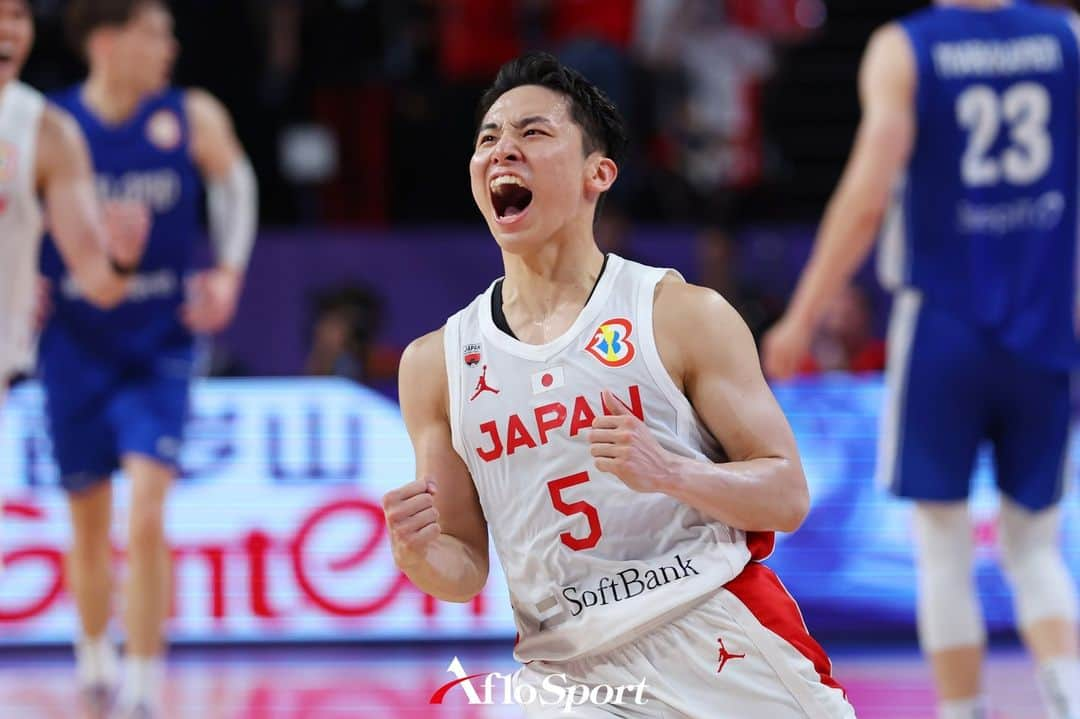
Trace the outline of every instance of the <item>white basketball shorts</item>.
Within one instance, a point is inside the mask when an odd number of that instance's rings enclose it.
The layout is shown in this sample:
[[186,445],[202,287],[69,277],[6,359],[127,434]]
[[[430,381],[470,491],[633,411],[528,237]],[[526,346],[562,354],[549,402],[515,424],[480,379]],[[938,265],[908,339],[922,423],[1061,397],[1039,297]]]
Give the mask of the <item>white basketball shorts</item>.
[[647,719],[854,719],[855,713],[840,685],[831,676],[831,663],[820,645],[808,634],[798,606],[770,568],[752,561],[739,576],[695,608],[611,651],[566,662],[531,661],[516,674],[515,681],[533,688],[517,695],[538,698],[522,707],[530,719],[623,717]]

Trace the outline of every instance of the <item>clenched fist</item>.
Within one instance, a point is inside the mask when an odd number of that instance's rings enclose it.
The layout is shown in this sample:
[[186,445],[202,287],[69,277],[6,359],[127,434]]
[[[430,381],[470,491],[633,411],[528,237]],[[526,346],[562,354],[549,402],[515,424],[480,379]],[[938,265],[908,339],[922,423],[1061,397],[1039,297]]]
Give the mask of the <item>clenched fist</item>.
[[597,416],[588,435],[591,453],[597,469],[613,474],[634,490],[640,492],[665,491],[676,457],[662,448],[649,428],[609,391],[605,390],[601,393],[604,406],[614,414]]
[[779,321],[765,334],[762,344],[763,367],[767,376],[772,379],[783,380],[793,377],[798,371],[799,365],[809,352],[813,338],[813,332],[804,325],[786,316]]
[[427,549],[441,534],[438,511],[434,503],[436,485],[432,479],[419,479],[389,492],[383,498],[383,508],[396,562],[403,569],[419,564],[425,560]]
[[215,334],[225,329],[232,320],[235,314],[242,285],[242,276],[237,270],[221,267],[201,271],[188,278],[186,286],[185,300],[180,309],[181,320],[189,330],[196,334]]

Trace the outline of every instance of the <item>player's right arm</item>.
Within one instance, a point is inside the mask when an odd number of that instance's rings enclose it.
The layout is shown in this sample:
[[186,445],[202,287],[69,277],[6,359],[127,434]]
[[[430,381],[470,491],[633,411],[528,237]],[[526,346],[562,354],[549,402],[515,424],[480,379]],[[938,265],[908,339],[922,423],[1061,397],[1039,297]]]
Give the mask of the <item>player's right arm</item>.
[[135,267],[144,250],[149,223],[147,210],[129,203],[112,204],[103,211],[97,199],[90,158],[83,136],[74,120],[57,108],[48,106],[42,115],[38,132],[37,185],[44,199],[47,224],[57,247],[72,277],[87,300],[103,308],[113,307],[124,299],[129,281],[114,269],[114,263],[127,267]]
[[404,420],[413,445],[416,461],[416,480],[384,495],[383,505],[396,563],[417,587],[438,599],[457,602],[469,601],[482,591],[488,577],[489,563],[487,526],[475,487],[467,467],[452,445],[449,417],[449,393],[443,346],[443,331],[439,330],[413,341],[402,355],[399,371],[399,397]]
[[852,152],[839,184],[828,205],[809,261],[801,276],[790,304],[783,317],[766,336],[763,343],[764,365],[769,376],[780,378],[790,377],[808,351],[814,333],[827,306],[837,291],[846,285],[870,252],[896,182],[906,166],[914,143],[916,125],[914,101],[917,72],[912,48],[904,30],[898,24],[889,24],[876,31],[869,43],[860,69],[859,92],[863,112]]

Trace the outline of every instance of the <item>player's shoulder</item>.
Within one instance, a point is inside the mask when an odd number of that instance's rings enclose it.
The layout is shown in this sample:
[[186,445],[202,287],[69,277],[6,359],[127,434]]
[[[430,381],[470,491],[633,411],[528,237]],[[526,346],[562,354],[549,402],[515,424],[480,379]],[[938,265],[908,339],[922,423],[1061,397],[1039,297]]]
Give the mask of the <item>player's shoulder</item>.
[[668,275],[657,284],[654,301],[653,330],[664,365],[673,375],[682,377],[705,364],[724,365],[742,356],[746,347],[753,347],[751,332],[738,312],[718,291],[689,283],[676,275]]
[[912,42],[911,31],[912,25],[908,22],[908,18],[888,22],[880,26],[873,31],[867,43],[865,55],[867,61],[876,60],[890,62],[910,57]]
[[399,372],[402,376],[414,376],[421,377],[429,374],[444,366],[444,341],[446,329],[444,325],[438,329],[423,335],[411,341],[406,347],[400,359]]
[[671,268],[649,265],[619,257],[621,266],[619,271],[625,275],[644,277],[654,276],[653,273],[662,272],[662,276],[657,280],[654,289],[654,314],[683,309],[692,314],[704,311],[714,302],[724,302],[723,298],[714,290],[687,282],[679,272]]
[[86,141],[80,125],[72,115],[59,106],[46,102],[41,112],[38,124],[35,159],[35,174],[39,185],[48,184],[52,179],[66,175],[89,162]]
[[936,29],[943,23],[943,16],[938,6],[932,6],[920,9],[883,24],[876,28],[869,38],[864,55],[864,72],[868,64],[875,63],[885,69],[894,65],[914,65],[917,47],[925,43],[925,38],[937,35]]
[[40,118],[38,144],[44,150],[54,149],[65,150],[74,147],[81,147],[84,142],[82,131],[76,118],[65,108],[51,101],[47,101],[44,105]]
[[690,336],[700,332],[725,331],[734,323],[743,325],[741,317],[732,305],[716,290],[687,282],[678,274],[669,272],[657,284],[654,297],[654,319],[657,324],[665,324]]
[[190,120],[194,122],[206,121],[213,122],[219,122],[228,118],[228,112],[224,104],[215,96],[204,88],[198,87],[188,87],[184,88],[176,87],[171,91],[181,98],[186,112]]
[[433,417],[445,412],[448,399],[448,380],[445,359],[444,344],[445,326],[415,339],[409,343],[402,354],[399,364],[398,378],[400,402],[404,412],[409,416],[416,412]]

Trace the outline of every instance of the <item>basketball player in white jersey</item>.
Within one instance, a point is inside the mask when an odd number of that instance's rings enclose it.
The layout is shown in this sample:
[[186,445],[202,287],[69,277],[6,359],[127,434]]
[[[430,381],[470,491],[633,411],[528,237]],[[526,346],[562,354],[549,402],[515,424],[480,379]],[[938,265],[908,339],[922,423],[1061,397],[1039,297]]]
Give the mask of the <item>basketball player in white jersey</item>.
[[[738,315],[719,295],[687,284],[672,271],[647,267],[598,251],[592,228],[600,200],[615,180],[626,134],[615,107],[592,84],[548,55],[535,54],[507,63],[483,99],[470,172],[473,195],[503,253],[506,275],[437,331],[412,342],[400,364],[401,407],[416,453],[418,479],[385,495],[384,506],[397,564],[419,588],[442,600],[466,602],[482,591],[488,576],[489,531],[506,573],[519,635],[514,655],[525,665],[516,677],[529,716],[579,716],[832,718],[854,716],[821,648],[808,634],[796,604],[761,561],[771,552],[774,531],[794,531],[808,512],[808,491],[791,430],[761,375],[751,335]],[[552,676],[585,687],[644,685],[643,704],[595,693],[598,701],[567,715],[544,686]]]
[[149,218],[144,208],[127,204],[110,205],[104,212],[98,205],[89,158],[81,132],[69,116],[47,103],[39,93],[17,79],[31,48],[34,30],[29,0],[0,0],[0,408],[10,374],[18,368],[32,340],[34,304],[38,295],[38,252],[45,221],[54,234],[66,263],[89,300],[104,308],[117,304],[128,290],[125,275],[135,269],[145,244]]

